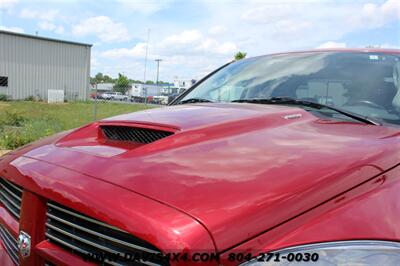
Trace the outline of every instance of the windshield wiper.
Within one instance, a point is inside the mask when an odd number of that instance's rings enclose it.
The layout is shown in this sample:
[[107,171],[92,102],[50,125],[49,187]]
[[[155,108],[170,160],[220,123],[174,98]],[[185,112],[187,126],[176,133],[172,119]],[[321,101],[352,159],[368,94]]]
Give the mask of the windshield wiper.
[[196,103],[211,103],[212,101],[207,99],[199,98],[188,98],[190,99],[183,100],[177,103],[178,104]]
[[271,104],[288,104],[299,105],[313,108],[318,109],[329,109],[358,121],[368,124],[377,125],[381,124],[361,115],[350,112],[327,105],[309,101],[305,100],[288,97],[272,97],[270,98],[262,98],[246,99],[242,99],[231,101],[238,103],[248,103]]

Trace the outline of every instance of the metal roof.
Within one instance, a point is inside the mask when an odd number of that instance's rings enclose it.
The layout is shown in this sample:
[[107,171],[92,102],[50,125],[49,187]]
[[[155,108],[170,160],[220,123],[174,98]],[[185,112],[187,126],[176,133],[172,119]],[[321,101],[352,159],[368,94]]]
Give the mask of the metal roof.
[[8,31],[0,30],[0,34],[5,34],[23,37],[35,39],[50,41],[64,43],[70,44],[83,46],[87,46],[91,47],[93,45],[91,44],[83,43],[71,41],[57,39],[39,36],[21,33],[12,32]]

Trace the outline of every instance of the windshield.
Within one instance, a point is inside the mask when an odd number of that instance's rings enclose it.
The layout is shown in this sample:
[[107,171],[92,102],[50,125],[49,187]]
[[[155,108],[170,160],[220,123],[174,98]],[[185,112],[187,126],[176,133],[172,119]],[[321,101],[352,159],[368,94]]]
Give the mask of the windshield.
[[395,124],[400,124],[400,56],[375,53],[323,52],[314,52],[312,53],[298,53],[257,57],[239,61],[231,64],[219,71],[203,82],[185,96],[181,101],[195,98],[207,100],[214,102],[230,102],[239,100],[262,99],[274,97],[288,97],[315,102],[335,107],[383,122]]

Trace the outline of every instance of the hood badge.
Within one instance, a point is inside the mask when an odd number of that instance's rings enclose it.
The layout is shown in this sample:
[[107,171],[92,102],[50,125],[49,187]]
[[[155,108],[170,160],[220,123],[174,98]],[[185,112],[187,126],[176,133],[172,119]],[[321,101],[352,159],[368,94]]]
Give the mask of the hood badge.
[[18,238],[18,247],[20,255],[24,258],[29,257],[31,248],[31,239],[30,235],[22,231],[20,231]]
[[302,116],[302,114],[298,113],[296,114],[291,114],[282,116],[283,118],[288,120],[290,119],[294,119],[301,118]]

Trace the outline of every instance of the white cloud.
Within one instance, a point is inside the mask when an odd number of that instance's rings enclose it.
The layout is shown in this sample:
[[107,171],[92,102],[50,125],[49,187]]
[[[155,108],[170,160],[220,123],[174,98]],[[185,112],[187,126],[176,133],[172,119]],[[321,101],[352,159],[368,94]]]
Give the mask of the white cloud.
[[320,49],[338,48],[345,48],[347,47],[346,43],[342,42],[339,42],[330,41],[326,42],[322,44],[315,48]]
[[234,53],[238,51],[238,49],[236,45],[232,42],[224,42],[220,44],[217,44],[217,47],[215,49],[216,52],[222,54],[232,55]]
[[169,7],[173,1],[174,0],[156,0],[158,1],[152,0],[146,0],[148,1],[140,0],[118,0],[118,2],[122,4],[125,7],[130,9],[130,10],[139,12],[147,15],[158,12],[159,11],[165,9]]
[[285,19],[291,18],[296,11],[291,4],[279,4],[267,3],[264,5],[255,7],[247,10],[242,14],[241,18],[246,21],[262,24],[271,24],[275,22],[279,22],[280,20]]
[[395,45],[386,43],[379,46],[382,48],[389,49],[400,49],[400,43],[397,45]]
[[[132,25],[132,32],[141,32],[136,36],[143,36],[143,41],[146,35],[141,33],[148,27],[152,27],[149,46],[149,57],[147,72],[149,80],[156,72],[154,58],[158,57],[163,59],[160,70],[162,79],[170,79],[176,76],[189,77],[196,77],[201,76],[232,59],[234,53],[240,50],[246,52],[251,56],[283,51],[303,50],[317,47],[322,48],[338,48],[345,47],[350,44],[363,47],[360,36],[368,40],[368,44],[380,44],[382,48],[395,48],[400,46],[400,42],[391,37],[386,41],[390,44],[383,44],[375,34],[367,35],[369,29],[381,29],[390,24],[393,34],[399,33],[396,29],[396,23],[400,20],[399,11],[400,0],[386,0],[375,1],[371,0],[353,1],[290,0],[280,1],[255,0],[243,1],[231,0],[217,1],[205,0],[190,2],[190,9],[201,9],[206,11],[206,19],[198,20],[197,14],[187,24],[175,19],[159,17],[148,17],[147,24],[143,24],[144,13],[149,14],[170,7],[161,2],[154,0],[138,0],[127,4],[126,8],[136,11],[135,21],[139,25]],[[122,47],[110,47],[105,44],[100,47],[99,58],[100,63],[96,69],[113,74],[124,71],[133,78],[140,78],[143,74],[144,42],[142,46],[130,44]],[[196,25],[194,29],[186,25]],[[106,58],[107,64],[101,62]],[[183,12],[187,12],[186,8],[182,8]],[[142,4],[149,2],[149,5]]]
[[395,19],[400,19],[400,2],[397,0],[388,0],[388,1],[384,3],[381,7],[381,11],[386,18]]
[[380,5],[372,3],[367,3],[363,5],[360,14],[351,19],[353,24],[359,26],[366,26],[372,28],[376,28],[381,26],[387,23],[400,19],[400,2],[397,0],[389,0]]
[[185,30],[178,34],[174,34],[165,38],[161,44],[165,51],[169,50],[178,53],[185,53],[185,54],[197,52],[201,52],[205,54],[228,54],[237,51],[237,47],[234,43],[230,41],[222,42],[214,38],[205,36],[203,33],[196,29],[192,30]]
[[136,57],[143,57],[145,56],[146,48],[146,43],[137,43],[133,48],[129,49],[127,48],[113,49],[102,52],[101,55],[103,57],[115,59],[119,58]]
[[224,54],[233,54],[233,53],[238,51],[238,49],[236,45],[232,42],[220,42],[215,39],[211,38],[207,38],[203,40],[198,44],[198,45],[193,48],[195,51],[201,51],[205,53],[205,54],[209,53]]
[[15,5],[18,1],[19,0],[0,0],[0,9],[1,9],[9,8]]
[[173,45],[190,44],[200,41],[203,37],[202,33],[198,30],[185,30],[179,34],[175,34],[168,37],[164,40],[164,43],[167,45]]
[[93,55],[91,58],[91,67],[97,67],[99,64],[97,58],[96,59]]
[[72,27],[72,33],[77,36],[85,36],[95,34],[101,41],[110,43],[115,42],[120,42],[130,40],[131,38],[128,30],[124,24],[115,22],[106,16],[98,16],[92,17],[86,19],[82,21],[78,24]]
[[[233,58],[233,54],[238,51],[237,46],[231,41],[226,41],[210,37],[199,30],[193,29],[191,30],[184,30],[178,33],[167,36],[158,36],[150,39],[147,69],[148,79],[154,78],[151,76],[156,73],[154,59],[160,57],[163,61],[161,64],[160,71],[162,79],[167,80],[171,80],[175,75],[196,78],[201,77],[218,66],[229,61]],[[143,65],[146,49],[146,43],[141,42],[130,48],[120,48],[107,50],[99,53],[101,58],[106,58],[109,65],[114,65],[114,68],[104,68],[103,72],[117,73],[123,71],[133,77],[138,78],[143,72]]]
[[38,23],[38,27],[43,30],[50,31],[52,31],[58,34],[63,34],[64,32],[64,27],[60,26],[58,26],[50,22],[46,21],[42,21]]
[[57,26],[50,22],[46,21],[43,21],[38,23],[38,27],[43,30],[46,30],[51,31],[55,29],[56,29]]
[[54,30],[55,33],[60,34],[64,34],[65,30],[64,27],[60,26],[56,26],[58,27]]
[[19,16],[22,18],[29,19],[38,19],[46,21],[51,21],[55,19],[59,16],[59,10],[56,10],[54,9],[42,11],[25,8],[20,12]]
[[290,19],[281,20],[277,22],[276,21],[275,27],[280,30],[278,31],[282,34],[286,34],[295,33],[302,31],[305,31],[310,29],[314,26],[313,25],[311,22],[307,21],[298,21]]
[[[254,1],[240,16],[242,22],[250,24],[255,28],[263,27],[261,34],[264,40],[271,39],[276,43],[278,41],[286,42],[290,40],[296,40],[296,44],[300,46],[302,42],[313,43],[317,43],[327,39],[339,39],[349,33],[359,30],[371,28],[378,28],[386,24],[400,19],[400,0],[389,0],[380,4],[370,3],[366,3],[354,1],[346,3],[336,3],[329,1],[293,1],[275,2],[270,2]],[[250,33],[254,31],[249,28]]]
[[19,33],[24,33],[24,30],[23,29],[18,27],[14,27],[0,26],[0,30],[9,31]]
[[210,28],[209,33],[212,35],[220,35],[226,32],[227,30],[227,28],[225,26],[217,25],[218,26],[214,26]]

